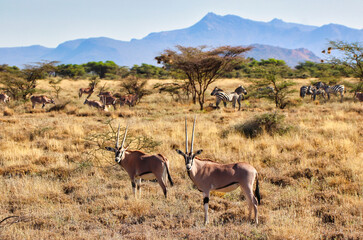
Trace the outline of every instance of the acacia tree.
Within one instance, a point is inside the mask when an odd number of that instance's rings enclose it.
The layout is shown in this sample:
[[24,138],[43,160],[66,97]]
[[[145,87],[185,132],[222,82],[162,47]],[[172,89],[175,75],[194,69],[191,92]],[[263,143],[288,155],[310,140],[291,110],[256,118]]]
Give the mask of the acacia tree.
[[254,88],[256,89],[256,93],[257,97],[261,97],[269,99],[275,102],[277,108],[283,109],[287,106],[288,102],[288,96],[295,91],[290,88],[292,86],[296,84],[292,81],[283,78],[289,74],[290,69],[283,60],[270,59],[266,60],[262,60],[258,65],[253,68],[253,71],[262,75],[263,77],[262,79],[256,80]]
[[16,99],[22,98],[20,99],[26,100],[30,96],[36,91],[37,84],[37,80],[40,79],[45,78],[47,74],[54,73],[56,68],[55,63],[56,65],[57,61],[50,62],[41,62],[34,65],[25,65],[25,68],[21,70],[17,70],[11,71],[7,70],[1,72],[0,77],[0,81],[3,85],[4,90],[12,95]]
[[363,90],[363,47],[361,42],[350,43],[342,41],[330,41],[329,46],[327,51],[324,50],[323,53],[330,54],[332,50],[339,51],[337,55],[333,54],[328,57],[327,61],[336,65],[343,65],[349,67],[354,73],[355,77],[359,78],[359,82],[354,88],[355,92]]
[[167,49],[160,56],[154,57],[158,62],[163,64],[167,69],[174,70],[180,70],[185,74],[192,89],[193,103],[195,104],[197,99],[202,111],[205,100],[205,93],[209,85],[214,82],[225,73],[231,71],[244,60],[242,54],[252,49],[249,47],[243,47],[239,46],[235,47],[229,46],[224,46],[208,50],[206,46],[192,47],[186,47],[178,45],[176,51]]

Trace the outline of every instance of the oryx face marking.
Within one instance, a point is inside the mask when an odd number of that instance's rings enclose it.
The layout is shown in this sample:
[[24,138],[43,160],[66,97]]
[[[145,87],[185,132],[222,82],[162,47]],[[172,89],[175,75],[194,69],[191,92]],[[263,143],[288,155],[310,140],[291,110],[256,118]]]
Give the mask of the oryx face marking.
[[115,162],[117,163],[121,163],[121,162],[125,157],[126,152],[127,148],[117,149],[110,147],[106,147],[106,150],[110,151],[115,152]]
[[190,171],[192,168],[194,161],[195,156],[196,156],[202,153],[203,150],[199,150],[195,153],[194,154],[191,152],[186,154],[180,150],[178,149],[177,148],[177,153],[183,156],[185,160],[185,163],[187,171]]

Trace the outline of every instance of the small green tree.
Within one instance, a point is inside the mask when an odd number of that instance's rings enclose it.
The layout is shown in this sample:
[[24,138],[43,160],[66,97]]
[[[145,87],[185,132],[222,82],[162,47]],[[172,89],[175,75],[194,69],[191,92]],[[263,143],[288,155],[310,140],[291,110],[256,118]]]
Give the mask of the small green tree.
[[116,74],[118,68],[117,64],[112,61],[108,61],[104,62],[100,61],[101,62],[89,62],[83,65],[88,73],[92,73],[97,75],[102,79],[106,77],[106,74]]
[[[327,61],[335,65],[343,65],[349,67],[354,73],[354,77],[359,78],[359,82],[354,88],[354,92],[363,91],[363,47],[361,42],[356,42],[350,43],[342,41],[330,41],[329,44],[328,50],[326,51],[327,55]],[[337,54],[334,54],[335,50]]]
[[268,60],[263,60],[259,65],[255,67],[254,71],[262,74],[265,78],[256,80],[254,88],[256,89],[257,96],[269,99],[274,101],[277,108],[283,109],[287,106],[288,102],[288,96],[292,93],[296,91],[289,88],[296,84],[292,81],[283,78],[289,73],[289,69],[283,60],[278,60],[270,59]]
[[62,65],[58,65],[56,71],[56,75],[66,78],[73,78],[71,79],[78,78],[84,76],[86,72],[85,71],[84,66],[75,64],[60,64]]
[[134,76],[130,76],[126,78],[121,84],[122,91],[125,92],[125,91],[129,94],[136,94],[138,99],[137,102],[140,102],[141,98],[147,95],[151,94],[151,92],[150,91],[146,89],[147,80],[142,80]]

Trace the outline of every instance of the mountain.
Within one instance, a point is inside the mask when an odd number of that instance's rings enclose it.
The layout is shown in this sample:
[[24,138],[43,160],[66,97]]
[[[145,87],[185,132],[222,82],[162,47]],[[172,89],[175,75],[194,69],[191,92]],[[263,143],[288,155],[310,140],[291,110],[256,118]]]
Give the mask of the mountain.
[[209,13],[198,22],[190,27],[182,29],[152,33],[141,39],[133,39],[129,41],[122,41],[104,37],[72,40],[65,42],[54,48],[48,48],[37,46],[10,48],[0,48],[0,63],[20,66],[27,63],[37,62],[43,60],[56,60],[62,63],[70,63],[79,64],[91,61],[101,61],[112,60],[119,65],[130,66],[143,63],[156,64],[154,57],[159,54],[165,49],[172,48],[176,45],[191,46],[205,45],[215,47],[226,45],[241,45],[245,46],[253,45],[254,49],[246,54],[247,57],[253,57],[258,60],[262,59],[275,58],[285,60],[291,67],[306,60],[313,61],[318,61],[321,56],[321,50],[327,47],[328,40],[341,40],[351,42],[363,42],[363,30],[354,29],[335,24],[329,24],[320,27],[286,22],[279,19],[274,19],[269,22],[263,22],[246,19],[233,15],[220,16],[213,13]]

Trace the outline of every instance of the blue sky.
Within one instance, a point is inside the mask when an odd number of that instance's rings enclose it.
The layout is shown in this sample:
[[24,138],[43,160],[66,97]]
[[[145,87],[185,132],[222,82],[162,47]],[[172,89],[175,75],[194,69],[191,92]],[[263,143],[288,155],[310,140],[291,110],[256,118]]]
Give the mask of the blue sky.
[[98,37],[102,36],[127,41],[133,38],[140,39],[152,32],[165,31],[189,27],[198,21],[209,12],[213,12],[219,15],[233,14],[241,17],[259,21],[270,21],[274,18],[278,18],[284,21],[319,26],[331,23],[341,24],[352,28],[363,29],[363,0],[242,0],[107,0],[0,0],[0,47],[6,47],[38,45],[49,47],[54,47],[65,41],[81,38]]

